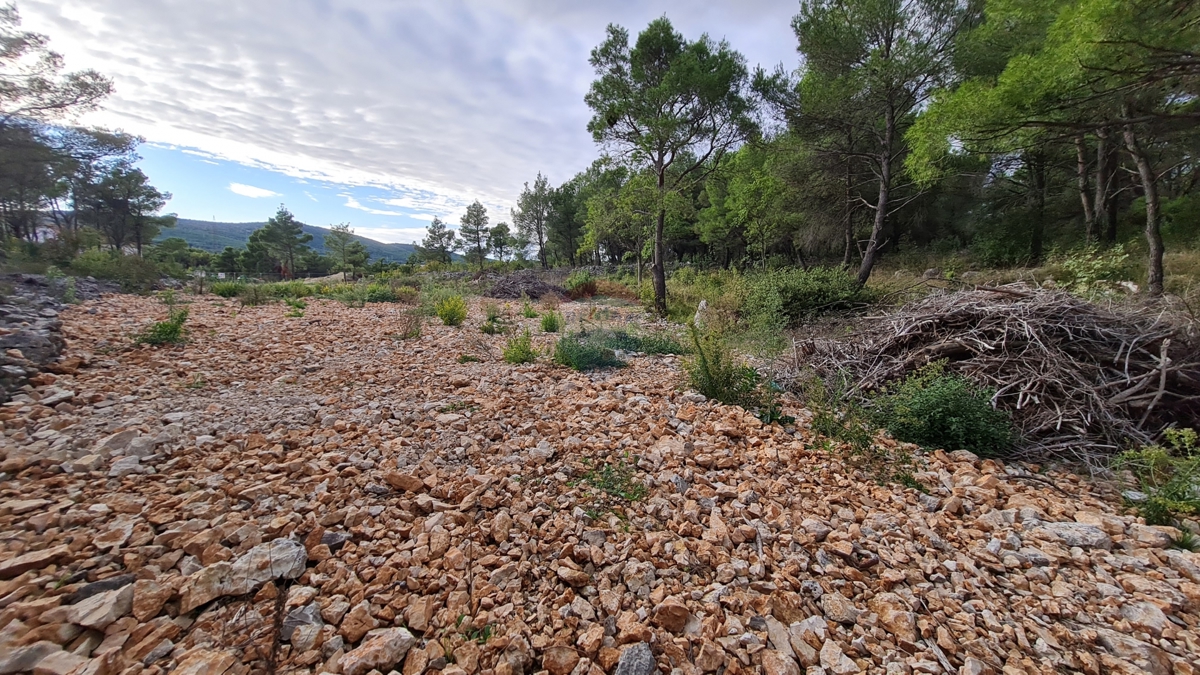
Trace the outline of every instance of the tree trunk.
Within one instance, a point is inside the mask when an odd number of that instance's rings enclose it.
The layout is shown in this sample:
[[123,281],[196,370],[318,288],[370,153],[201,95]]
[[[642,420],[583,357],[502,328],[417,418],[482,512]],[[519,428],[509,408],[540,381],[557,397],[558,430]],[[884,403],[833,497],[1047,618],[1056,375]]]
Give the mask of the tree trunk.
[[[539,223],[536,228],[539,248],[539,257],[543,270],[548,269],[548,265],[543,233],[544,227],[544,223]],[[481,272],[482,270],[482,258],[481,260]]]
[[1045,224],[1046,179],[1045,172],[1045,157],[1040,151],[1036,151],[1027,156],[1027,161],[1031,176],[1033,191],[1033,205],[1034,209],[1033,228],[1031,235],[1031,246],[1030,250],[1031,264],[1035,266],[1041,262],[1043,252]]
[[852,263],[852,254],[854,246],[854,235],[853,218],[854,208],[851,200],[852,180],[852,175],[849,160],[846,161],[845,181],[845,189],[844,200],[845,204],[844,215],[845,220],[844,227],[844,251],[842,264],[848,271]]
[[1110,142],[1107,149],[1108,163],[1108,174],[1106,180],[1105,196],[1106,202],[1106,216],[1104,221],[1106,226],[1105,237],[1107,243],[1112,244],[1116,243],[1119,208],[1119,182],[1121,177],[1119,170],[1119,142]]
[[877,257],[880,237],[887,220],[890,193],[891,165],[896,129],[895,111],[889,103],[885,113],[885,131],[880,156],[879,190],[873,227],[857,277],[858,286],[864,286],[869,278]]
[[1085,225],[1085,243],[1090,243],[1094,240],[1096,225],[1095,216],[1089,194],[1089,181],[1086,154],[1086,142],[1082,134],[1075,137],[1075,143],[1077,154],[1077,173],[1078,189],[1084,213]]
[[[1160,206],[1155,173],[1145,152],[1140,146],[1132,125],[1125,125],[1123,131],[1126,147],[1136,165],[1144,193],[1146,213],[1145,234],[1149,249],[1147,292],[1152,296],[1160,296],[1163,292],[1164,277],[1163,264],[1164,247],[1159,222],[1159,214]],[[1126,104],[1121,111],[1127,119],[1130,115],[1129,108]]]
[[[665,276],[665,247],[664,242],[665,206],[659,206],[655,231],[654,252],[654,257],[652,265],[652,272],[654,291],[655,312],[661,317],[666,317],[667,312]],[[662,179],[660,175],[660,190],[662,185]]]

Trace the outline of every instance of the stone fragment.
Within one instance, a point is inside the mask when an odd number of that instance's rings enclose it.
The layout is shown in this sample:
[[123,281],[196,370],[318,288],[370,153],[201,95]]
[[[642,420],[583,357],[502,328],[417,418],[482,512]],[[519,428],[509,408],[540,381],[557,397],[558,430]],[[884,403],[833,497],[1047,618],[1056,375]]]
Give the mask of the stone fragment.
[[171,675],[222,675],[232,667],[237,661],[236,657],[228,652],[202,648],[197,648],[184,653],[180,658],[179,663]]
[[649,645],[645,642],[638,642],[625,648],[621,653],[614,675],[652,675],[656,669],[654,657]]
[[557,571],[557,576],[566,583],[574,587],[580,587],[588,585],[592,580],[590,575],[582,571],[564,566],[560,566]]
[[1170,624],[1169,620],[1159,607],[1149,602],[1127,602],[1122,604],[1120,611],[1122,617],[1134,626],[1155,636],[1161,635],[1164,628]]
[[364,600],[349,611],[341,622],[339,633],[350,643],[358,642],[366,634],[379,626],[379,622],[371,613],[371,607],[369,602]]
[[45,641],[40,641],[30,644],[0,651],[0,675],[9,675],[13,673],[30,671],[45,658],[57,652],[62,652],[61,647],[53,642]]
[[322,620],[320,607],[314,603],[292,609],[285,617],[282,625],[281,638],[287,641],[293,641],[293,637],[296,630],[305,626],[315,626],[319,628],[325,624]]
[[914,643],[919,638],[916,621],[916,614],[910,611],[906,603],[897,595],[893,593],[882,593],[875,596],[868,604],[869,608],[879,616],[879,621],[885,629],[901,640]]
[[416,642],[416,638],[406,628],[385,628],[372,633],[359,647],[345,654],[340,660],[341,675],[365,675],[372,670],[387,671],[397,665]]
[[655,610],[653,623],[673,633],[679,634],[684,630],[691,615],[686,606],[676,598],[670,597],[659,604]]
[[542,667],[552,675],[569,675],[581,658],[574,648],[563,646],[555,646],[547,649],[542,655]]
[[768,649],[761,652],[763,675],[800,675],[800,669],[792,656],[776,650]]
[[174,594],[174,589],[170,586],[164,585],[152,579],[141,579],[134,582],[133,587],[133,597],[132,614],[139,622],[144,622],[158,615],[163,606]]
[[1095,526],[1079,523],[1058,522],[1056,523],[1046,523],[1033,529],[1047,535],[1053,539],[1060,540],[1069,547],[1112,549],[1112,540],[1103,530]]
[[425,491],[425,486],[421,479],[415,476],[395,471],[387,473],[384,477],[384,481],[394,489],[416,493]]
[[820,604],[823,612],[828,619],[837,623],[850,624],[855,623],[862,612],[854,607],[853,603],[840,593],[830,592],[821,596]]
[[841,648],[833,639],[826,640],[820,651],[820,664],[825,670],[834,675],[850,675],[861,672],[861,668],[851,659],[845,655]]

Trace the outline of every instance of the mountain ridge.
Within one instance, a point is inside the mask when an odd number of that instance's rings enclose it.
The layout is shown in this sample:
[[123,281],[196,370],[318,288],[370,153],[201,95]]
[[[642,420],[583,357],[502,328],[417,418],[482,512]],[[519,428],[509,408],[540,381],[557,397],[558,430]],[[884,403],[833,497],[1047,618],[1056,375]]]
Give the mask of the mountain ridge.
[[[244,248],[251,233],[264,226],[266,222],[245,222],[239,223],[208,221],[178,218],[175,227],[163,229],[156,241],[172,238],[183,238],[190,246],[218,254],[227,246]],[[385,243],[355,234],[352,238],[364,244],[373,260],[385,260],[403,263],[416,251],[413,244]],[[302,223],[303,231],[314,236],[310,246],[319,253],[326,253],[324,239],[331,229]]]

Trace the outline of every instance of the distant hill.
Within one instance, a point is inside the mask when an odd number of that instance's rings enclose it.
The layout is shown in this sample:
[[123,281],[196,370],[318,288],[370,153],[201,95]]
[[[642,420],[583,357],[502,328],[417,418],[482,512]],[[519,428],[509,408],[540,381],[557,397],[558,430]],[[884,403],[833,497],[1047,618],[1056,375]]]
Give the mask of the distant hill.
[[[264,226],[266,222],[232,223],[178,219],[175,227],[163,230],[158,240],[174,237],[184,239],[190,246],[219,254],[228,245],[239,249],[245,246],[251,233]],[[370,254],[372,260],[385,260],[403,263],[416,250],[412,244],[384,243],[360,236],[354,235],[355,240],[362,242]],[[310,225],[303,225],[304,232],[314,235],[309,245],[318,252],[325,253],[323,242],[325,236],[329,233],[329,229]]]

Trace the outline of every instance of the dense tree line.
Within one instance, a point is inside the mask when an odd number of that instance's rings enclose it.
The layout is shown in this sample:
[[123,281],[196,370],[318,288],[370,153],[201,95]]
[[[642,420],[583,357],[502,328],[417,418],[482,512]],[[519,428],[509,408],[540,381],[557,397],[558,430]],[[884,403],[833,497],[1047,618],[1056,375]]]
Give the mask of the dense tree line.
[[792,24],[797,40],[798,68],[749,71],[742,56],[725,42],[685,38],[664,18],[653,21],[632,44],[627,31],[614,25],[591,56],[596,78],[586,100],[595,114],[588,126],[604,153],[591,167],[554,188],[542,174],[521,193],[512,220],[541,266],[628,262],[649,265],[661,310],[663,265],[669,261],[720,266],[842,264],[863,284],[881,258],[908,248],[969,249],[980,263],[997,266],[1040,264],[1051,250],[1125,243],[1145,253],[1147,292],[1163,291],[1163,252],[1169,242],[1193,243],[1200,230],[1200,201],[1196,194],[1200,76],[1200,4],[1168,0],[803,0]]

